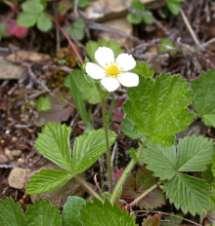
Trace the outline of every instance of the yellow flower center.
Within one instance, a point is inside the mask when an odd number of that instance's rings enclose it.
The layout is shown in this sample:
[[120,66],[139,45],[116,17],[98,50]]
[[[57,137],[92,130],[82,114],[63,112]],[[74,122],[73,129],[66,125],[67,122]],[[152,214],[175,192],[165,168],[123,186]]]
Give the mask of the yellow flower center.
[[120,75],[120,70],[117,65],[113,64],[111,65],[109,65],[109,66],[105,68],[105,71],[108,76],[117,77],[118,75],[119,73]]

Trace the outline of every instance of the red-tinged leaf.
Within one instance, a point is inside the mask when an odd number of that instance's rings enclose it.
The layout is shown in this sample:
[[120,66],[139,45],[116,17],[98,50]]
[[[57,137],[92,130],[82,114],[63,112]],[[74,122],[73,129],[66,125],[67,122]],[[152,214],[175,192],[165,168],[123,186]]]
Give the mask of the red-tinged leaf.
[[146,217],[148,218],[144,220],[143,226],[160,226],[160,215],[159,214],[155,214],[152,216]]
[[19,38],[21,39],[26,37],[28,33],[28,29],[24,27],[17,24],[16,20],[11,19],[6,22],[7,29],[7,33],[11,36],[16,36],[14,37]]

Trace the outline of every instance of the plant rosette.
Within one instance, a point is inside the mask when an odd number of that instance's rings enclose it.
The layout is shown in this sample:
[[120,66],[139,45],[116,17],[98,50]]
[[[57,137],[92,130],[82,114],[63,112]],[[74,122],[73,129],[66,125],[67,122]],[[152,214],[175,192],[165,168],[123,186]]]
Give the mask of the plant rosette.
[[102,85],[108,92],[112,92],[118,89],[121,85],[125,87],[134,87],[138,86],[139,82],[139,76],[136,74],[130,71],[135,68],[136,64],[136,62],[132,55],[126,53],[122,53],[120,54],[115,58],[113,50],[107,47],[102,46],[104,47],[99,47],[95,52],[95,57],[96,63],[90,62],[86,63],[85,69],[88,75],[92,78],[96,80],[100,80],[100,81]]

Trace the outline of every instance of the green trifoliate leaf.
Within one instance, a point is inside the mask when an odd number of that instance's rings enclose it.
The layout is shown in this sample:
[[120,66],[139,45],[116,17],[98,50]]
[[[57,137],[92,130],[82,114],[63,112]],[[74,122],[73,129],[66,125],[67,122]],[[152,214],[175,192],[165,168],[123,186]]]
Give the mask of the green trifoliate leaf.
[[103,203],[96,201],[95,201],[91,203],[87,203],[86,207],[81,211],[82,226],[132,226],[136,226],[134,218],[124,211],[118,207],[114,206],[113,206],[107,202]]
[[126,115],[130,121],[134,124],[135,128],[140,132],[147,138],[153,142],[162,144],[167,145],[173,143],[176,134],[182,131],[187,128],[192,121],[192,114],[188,111],[188,107],[191,102],[190,94],[190,90],[188,85],[186,81],[178,76],[162,75],[155,80],[147,79],[143,78],[138,87],[129,90],[128,95],[128,100],[125,106],[125,111]]
[[66,170],[71,170],[72,168],[71,161],[71,157],[70,140],[71,128],[57,123],[48,123],[43,129],[41,133],[39,135],[36,141],[35,147],[39,152],[41,154],[46,158],[48,159],[60,167]]
[[31,27],[35,25],[38,17],[38,15],[24,12],[23,12],[18,16],[17,23],[21,26],[23,26],[27,28]]
[[183,139],[180,140],[178,145],[177,146],[177,168],[178,172],[201,172],[206,170],[208,166],[212,161],[213,156],[215,152],[214,146],[213,142],[208,139],[204,137],[198,136],[199,137],[193,136],[191,137],[187,137]]
[[81,212],[84,207],[85,207],[86,203],[86,202],[83,198],[75,196],[69,196],[65,204],[64,203],[63,212],[63,225],[66,226],[82,226],[81,217]]
[[41,201],[29,206],[26,213],[27,223],[28,226],[62,226],[62,219],[60,213],[60,212],[57,207],[52,206],[48,201]]
[[84,38],[85,32],[85,24],[84,20],[80,18],[81,19],[78,19],[67,29],[69,34],[73,39],[78,40],[82,40]]
[[32,14],[30,13],[35,14],[41,14],[39,13],[43,12],[44,8],[43,4],[39,1],[41,0],[29,0],[25,1],[22,5],[22,7],[23,11]]
[[79,70],[75,70],[66,78],[65,82],[65,86],[69,88],[70,92],[74,94],[72,95],[76,95],[78,94],[73,92],[73,87],[72,83],[78,84],[77,85],[78,89],[81,94],[82,98],[83,99],[91,104],[97,104],[101,102],[102,101],[100,93],[96,85],[95,81],[86,76],[85,75],[83,71]]
[[[92,130],[88,132],[87,132],[75,139],[72,155],[73,167],[76,173],[81,173],[88,169],[93,164],[97,161],[99,157],[107,151],[106,149],[106,145],[105,132],[102,128],[98,130]],[[116,135],[113,131],[109,131],[109,144],[111,145],[115,142],[116,136]]]
[[100,41],[89,41],[86,46],[86,50],[87,54],[91,59],[91,60],[95,60],[94,58],[95,52],[98,47],[104,46],[110,48],[114,51],[115,56],[116,56],[122,52],[122,48],[121,48],[120,44],[112,40],[102,39],[98,40]]
[[37,22],[37,28],[42,31],[45,32],[49,31],[52,27],[52,23],[51,19],[49,15],[45,13],[43,13],[38,17]]
[[0,225],[3,226],[27,226],[24,216],[24,214],[19,204],[14,201],[15,200],[9,199],[8,198],[6,199],[0,200]]
[[178,210],[180,207],[185,214],[189,212],[193,215],[198,214],[200,215],[204,213],[210,208],[211,199],[210,194],[210,186],[204,180],[194,177],[182,174],[178,174],[164,185],[164,190],[166,193],[167,198],[169,199],[172,204],[173,202],[175,206]]
[[44,169],[34,174],[31,178],[27,184],[26,190],[28,194],[39,194],[41,193],[53,191],[65,185],[73,176],[73,174],[63,170],[57,169]]
[[215,87],[215,70],[209,70],[209,71],[202,73],[199,79],[192,81],[193,101],[193,105],[194,109],[197,113],[203,120],[206,125],[211,126],[215,126]]

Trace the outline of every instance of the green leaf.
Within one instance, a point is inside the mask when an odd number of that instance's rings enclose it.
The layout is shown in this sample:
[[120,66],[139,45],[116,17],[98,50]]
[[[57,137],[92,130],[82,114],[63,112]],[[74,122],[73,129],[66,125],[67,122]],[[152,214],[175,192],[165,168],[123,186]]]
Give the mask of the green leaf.
[[45,112],[51,110],[52,106],[50,96],[40,96],[36,101],[36,107],[37,111],[41,112]]
[[142,134],[140,133],[138,133],[138,132],[132,123],[128,118],[125,118],[122,122],[122,132],[127,136],[133,139],[137,139],[141,138]]
[[86,205],[86,201],[83,198],[75,196],[69,196],[67,199],[66,203],[64,204],[63,211],[63,225],[66,226],[82,226],[81,220],[80,215],[81,217],[81,212],[85,205]]
[[193,105],[194,109],[200,117],[202,117],[206,125],[210,126],[214,126],[215,122],[214,120],[215,116],[215,97],[214,99],[215,93],[215,88],[214,90],[215,84],[215,70],[209,70],[209,71],[202,73],[198,79],[193,81],[192,82],[193,101]]
[[161,39],[161,40],[159,44],[159,52],[164,53],[172,53],[172,54],[176,53],[176,47],[172,40],[168,38],[165,38]]
[[180,207],[185,214],[189,212],[193,215],[198,214],[200,215],[207,212],[206,211],[210,208],[211,197],[210,199],[210,187],[204,180],[194,177],[186,175],[181,174],[177,174],[177,175],[165,184],[164,189],[166,193],[167,198],[169,199],[171,203],[173,203],[178,210]]
[[147,10],[144,10],[142,13],[142,19],[145,24],[149,25],[153,23],[154,23],[154,17],[151,11]]
[[124,109],[127,117],[134,125],[136,129],[153,142],[162,144],[167,145],[173,143],[176,134],[182,131],[187,128],[192,121],[192,114],[188,111],[188,107],[191,101],[190,98],[190,90],[187,82],[183,79],[178,76],[162,75],[155,80],[147,79],[143,78],[138,87],[129,90],[128,95],[129,97]]
[[1,23],[0,24],[0,40],[5,37],[7,36],[7,32],[5,24]]
[[141,61],[137,61],[136,67],[134,68],[133,72],[145,78],[152,78],[154,76],[155,72],[150,66],[149,64]]
[[39,194],[41,193],[53,191],[65,185],[73,176],[73,174],[67,172],[67,171],[55,169],[44,169],[34,174],[28,182],[27,184],[26,191],[29,194]]
[[41,201],[29,206],[27,210],[26,215],[28,226],[62,226],[62,219],[60,213],[60,212],[57,208],[53,206],[47,201]]
[[[82,72],[83,71],[78,70],[74,70],[71,75],[72,76],[67,77],[67,78],[65,81],[65,86],[68,87],[72,96],[77,109],[81,117],[81,118],[87,127],[90,128],[92,127],[91,124],[89,113],[87,111],[83,96],[82,95],[82,94],[79,87],[81,85],[78,83],[78,79],[76,77],[81,76]],[[82,76],[84,76],[83,74]]]
[[177,146],[177,166],[178,172],[201,172],[206,170],[208,166],[212,161],[213,156],[215,151],[213,142],[210,140],[204,137],[198,136],[199,137],[194,136],[190,136],[180,140],[178,145]]
[[182,0],[166,0],[166,3],[168,8],[173,15],[178,15],[180,11],[182,2],[184,1]]
[[178,146],[167,147],[165,148],[159,145],[150,144],[144,149],[141,157],[146,164],[148,169],[154,172],[155,176],[160,177],[161,180],[170,179],[174,177],[177,172],[201,172],[206,170],[208,166],[212,161],[214,153],[214,147],[213,142],[203,137],[199,137],[192,136],[179,140]]
[[91,59],[91,60],[95,60],[94,55],[97,48],[103,46],[110,48],[114,51],[115,56],[116,56],[122,52],[122,48],[121,48],[120,44],[112,40],[102,39],[100,39],[100,40],[96,42],[97,41],[89,41],[86,46],[86,50],[87,54]]
[[0,225],[3,226],[27,226],[25,221],[24,214],[19,204],[14,201],[14,200],[7,198],[6,199],[0,200]]
[[51,30],[52,26],[52,22],[50,16],[48,14],[44,13],[42,13],[37,20],[37,28],[40,30],[44,32],[46,32],[50,30]]
[[73,93],[73,85],[70,84],[74,82],[76,83],[74,84],[78,84],[77,87],[78,88],[80,93],[81,93],[82,98],[91,104],[96,104],[101,103],[102,99],[99,91],[94,80],[90,79],[86,76],[84,74],[81,70],[75,70],[66,78],[65,82],[65,86],[69,88],[70,92]]
[[78,40],[82,40],[84,38],[85,32],[85,23],[83,19],[80,18],[78,19],[67,29],[69,34],[73,39]]
[[103,203],[96,201],[95,201],[91,203],[87,203],[86,207],[82,210],[81,214],[82,224],[84,226],[132,226],[136,226],[134,217],[130,216],[129,215],[128,213],[119,208],[115,206],[113,206],[107,202]]
[[[86,132],[82,135],[75,139],[74,146],[73,145],[72,159],[74,167],[75,172],[77,173],[81,173],[88,169],[89,167],[97,161],[99,157],[107,151],[106,149],[106,145],[105,132],[102,128],[98,130],[92,130],[88,132]],[[111,145],[115,142],[116,136],[116,135],[113,131],[109,131],[109,144]]]
[[160,178],[161,180],[170,179],[174,177],[176,173],[176,166],[177,162],[176,151],[176,147],[172,146],[173,147],[167,147],[165,148],[159,145],[148,144],[146,148],[144,148],[143,152],[141,157],[143,160],[147,165],[147,169],[151,170],[153,172],[155,176]]
[[43,12],[44,8],[43,4],[38,0],[29,0],[25,1],[22,5],[22,7],[23,11],[24,11],[30,14],[38,14],[42,12]]
[[129,23],[134,24],[140,24],[142,21],[142,16],[139,14],[134,13],[130,13],[127,15],[127,19]]
[[78,1],[78,5],[80,8],[84,8],[90,5],[90,0],[80,0]]
[[66,170],[70,171],[72,168],[71,161],[71,157],[70,140],[71,128],[66,126],[67,125],[62,125],[58,123],[49,123],[44,126],[36,141],[35,147],[39,152],[41,154],[46,158],[48,159],[60,167]]
[[38,17],[39,16],[35,14],[22,12],[18,17],[17,22],[20,26],[23,26],[27,28],[31,27],[35,25]]

